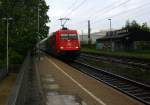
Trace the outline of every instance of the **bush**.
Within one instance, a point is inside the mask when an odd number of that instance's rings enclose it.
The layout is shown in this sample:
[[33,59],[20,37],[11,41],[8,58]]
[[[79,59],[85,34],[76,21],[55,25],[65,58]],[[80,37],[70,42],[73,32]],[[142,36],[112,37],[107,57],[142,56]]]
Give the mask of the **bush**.
[[0,59],[0,65],[3,65],[4,63],[4,61]]
[[15,51],[10,51],[9,60],[10,58],[10,63],[13,64],[21,64],[23,61],[24,57],[22,55]]

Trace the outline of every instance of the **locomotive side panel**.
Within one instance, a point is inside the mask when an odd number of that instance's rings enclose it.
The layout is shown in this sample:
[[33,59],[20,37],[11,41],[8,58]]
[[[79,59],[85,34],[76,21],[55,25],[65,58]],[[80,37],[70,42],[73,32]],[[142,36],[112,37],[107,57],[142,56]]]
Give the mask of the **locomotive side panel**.
[[48,53],[53,54],[55,50],[56,43],[55,32],[47,39],[46,43],[47,49],[47,51]]

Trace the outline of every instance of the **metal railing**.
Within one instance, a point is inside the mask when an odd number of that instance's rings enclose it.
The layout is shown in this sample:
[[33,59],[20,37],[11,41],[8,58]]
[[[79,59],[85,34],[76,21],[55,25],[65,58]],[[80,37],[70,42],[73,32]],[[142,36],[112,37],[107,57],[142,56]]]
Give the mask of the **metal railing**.
[[29,74],[28,76],[30,69],[31,71],[31,58],[29,53],[25,60],[23,64],[22,65],[21,69],[17,77],[16,82],[14,86],[11,94],[6,105],[25,105],[25,103],[29,96],[29,91],[28,93],[29,88],[29,84],[28,82]]

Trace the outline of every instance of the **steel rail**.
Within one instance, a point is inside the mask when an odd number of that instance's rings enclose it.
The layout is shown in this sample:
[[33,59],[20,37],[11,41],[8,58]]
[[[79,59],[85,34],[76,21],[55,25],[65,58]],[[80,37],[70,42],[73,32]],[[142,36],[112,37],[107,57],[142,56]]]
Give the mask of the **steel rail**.
[[128,79],[124,77],[108,72],[98,68],[96,68],[87,64],[83,63],[79,61],[74,61],[76,62],[69,63],[69,65],[73,66],[73,67],[82,72],[102,82],[118,90],[139,101],[147,105],[150,105],[150,86],[148,85],[143,84],[139,82],[133,81],[135,80]]
[[128,65],[136,67],[139,67],[145,69],[150,69],[150,63],[144,63],[140,61],[137,62],[137,61],[127,58],[126,59],[124,58],[119,58],[109,57],[103,56],[93,55],[85,53],[81,53],[80,57],[87,59],[99,60],[99,61],[103,60],[104,61],[108,61],[112,62],[117,63]]

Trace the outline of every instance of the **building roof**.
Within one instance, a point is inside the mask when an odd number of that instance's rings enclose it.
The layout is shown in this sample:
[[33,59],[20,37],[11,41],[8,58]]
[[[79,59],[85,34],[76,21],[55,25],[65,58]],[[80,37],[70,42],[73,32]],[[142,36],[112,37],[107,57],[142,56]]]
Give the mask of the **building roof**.
[[137,29],[121,29],[123,30],[119,30],[108,32],[107,32],[106,36],[105,36],[101,38],[97,39],[97,41],[103,41],[118,40],[127,40],[142,41],[150,41],[150,32],[145,31]]

